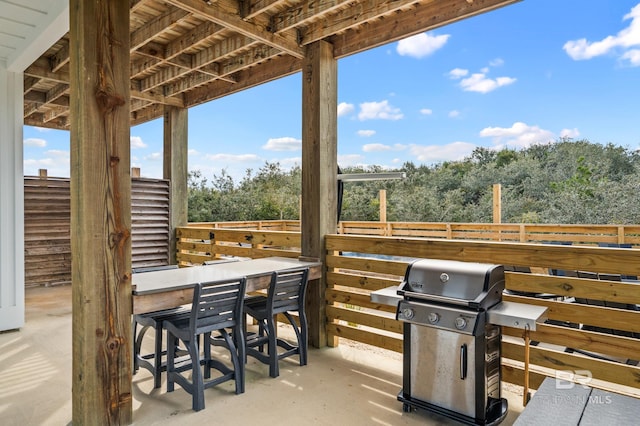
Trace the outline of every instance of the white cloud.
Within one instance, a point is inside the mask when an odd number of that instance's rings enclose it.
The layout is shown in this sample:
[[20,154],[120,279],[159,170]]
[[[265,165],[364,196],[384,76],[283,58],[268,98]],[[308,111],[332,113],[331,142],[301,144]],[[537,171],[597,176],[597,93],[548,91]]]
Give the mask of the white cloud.
[[338,117],[344,116],[349,114],[355,110],[354,104],[350,104],[345,102],[342,102],[338,104],[337,109],[337,113]]
[[504,60],[498,58],[491,61],[489,67],[484,67],[480,69],[480,72],[469,75],[469,70],[460,68],[455,68],[448,73],[450,79],[457,80],[461,80],[459,84],[464,91],[470,91],[482,93],[488,93],[500,87],[512,84],[516,81],[516,78],[508,77],[498,77],[494,79],[488,77],[487,75],[490,71],[490,67],[503,66]]
[[408,56],[416,58],[421,58],[430,55],[445,45],[450,36],[449,34],[441,35],[432,35],[428,33],[422,33],[415,35],[399,41],[396,49],[398,54],[402,56]]
[[372,130],[358,130],[357,132],[358,136],[365,137],[370,137],[376,134],[376,131]]
[[406,146],[401,144],[394,144],[393,146],[377,143],[372,144],[365,144],[362,148],[364,152],[375,152],[396,151],[400,151],[406,149]]
[[500,87],[512,84],[517,80],[515,78],[505,77],[499,77],[495,79],[488,78],[485,73],[473,73],[470,77],[462,79],[459,86],[465,91],[469,91],[483,93],[488,93]]
[[586,60],[612,52],[618,49],[622,51],[620,55],[621,59],[629,61],[632,66],[640,66],[640,53],[635,53],[633,47],[640,46],[640,3],[632,8],[630,12],[623,17],[623,21],[630,20],[629,26],[621,30],[615,35],[609,35],[601,40],[590,42],[585,38],[567,41],[563,47],[566,53],[574,60]]
[[356,166],[361,165],[364,158],[362,155],[356,154],[349,154],[345,155],[338,155],[338,164],[343,167],[352,166]]
[[144,157],[145,160],[154,161],[163,161],[163,153],[159,152],[154,152]]
[[525,148],[537,143],[546,143],[554,140],[555,136],[552,131],[544,130],[537,126],[530,126],[522,122],[515,122],[510,128],[494,127],[488,127],[480,131],[480,136],[492,138],[496,148],[501,148],[507,146],[515,148]]
[[460,112],[457,110],[453,110],[449,112],[448,115],[449,118],[455,118],[460,116]]
[[452,79],[459,79],[467,75],[468,75],[469,71],[465,69],[457,68],[455,68],[449,72],[449,77]]
[[23,163],[25,175],[37,175],[39,169],[46,169],[48,176],[55,177],[70,177],[70,151],[58,150],[48,150],[43,153],[45,157],[38,159],[25,159]]
[[577,128],[573,128],[575,129],[565,129],[561,130],[560,135],[561,138],[576,138],[581,135]]
[[141,137],[137,136],[130,136],[130,143],[131,149],[135,149],[146,148],[148,145],[144,143]]
[[47,143],[45,139],[37,138],[28,138],[23,141],[24,146],[40,147],[40,148],[44,147],[48,144]]
[[425,115],[432,115],[433,112],[432,109],[427,108],[424,108],[420,109],[420,114]]
[[640,66],[640,50],[638,49],[633,49],[624,53],[621,57],[621,58],[629,61],[632,66]]
[[434,163],[444,161],[452,161],[461,160],[470,155],[476,146],[474,144],[459,141],[444,145],[430,145],[426,146],[422,145],[410,145],[410,153],[415,156],[418,161],[429,163]]
[[198,156],[199,154],[199,152],[197,150],[193,149],[188,149],[188,156]]
[[393,107],[386,100],[379,102],[366,102],[360,104],[360,111],[358,115],[359,120],[363,121],[372,119],[399,120],[403,118],[403,115],[399,108]]
[[301,164],[301,157],[297,156],[299,157],[292,157],[273,160],[271,161],[274,163],[279,163],[282,167],[284,169],[290,169],[295,166],[300,166]]
[[254,154],[227,154],[221,153],[219,154],[209,154],[205,156],[207,160],[215,161],[238,162],[242,162],[261,161],[260,157]]
[[271,151],[293,151],[301,149],[302,141],[298,139],[291,137],[282,137],[280,138],[270,138],[265,145],[262,146],[263,149]]

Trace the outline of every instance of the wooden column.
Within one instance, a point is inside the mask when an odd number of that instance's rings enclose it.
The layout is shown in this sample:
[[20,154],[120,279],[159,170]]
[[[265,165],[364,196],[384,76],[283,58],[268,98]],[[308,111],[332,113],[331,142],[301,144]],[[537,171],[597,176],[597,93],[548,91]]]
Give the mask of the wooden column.
[[177,264],[176,251],[176,227],[188,225],[188,157],[188,109],[167,106],[164,113],[164,145],[163,178],[170,180],[170,233],[169,264]]
[[130,424],[132,420],[131,370],[132,364],[131,318],[132,312],[131,273],[131,192],[130,165],[129,1],[96,1],[70,0],[70,105],[71,127],[71,247],[72,251],[73,335],[72,424],[79,425],[100,423],[106,425]]
[[[337,233],[337,62],[333,55],[333,46],[324,40],[308,45],[302,68],[302,202],[301,232],[302,236],[302,255],[318,258],[325,262],[325,235]],[[309,320],[309,334],[310,342],[313,346],[322,347],[327,344],[325,292],[327,287],[325,275],[319,281],[310,283],[309,288],[307,309]]]

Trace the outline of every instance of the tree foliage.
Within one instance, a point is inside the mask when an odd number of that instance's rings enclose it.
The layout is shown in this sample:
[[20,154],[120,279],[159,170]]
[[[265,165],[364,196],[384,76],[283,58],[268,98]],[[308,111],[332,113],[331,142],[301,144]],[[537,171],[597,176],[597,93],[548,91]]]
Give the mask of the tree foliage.
[[[384,188],[387,193],[387,221],[440,222],[492,222],[492,184],[502,184],[502,222],[621,224],[640,223],[640,158],[637,152],[611,144],[603,145],[591,143],[586,140],[574,141],[563,139],[551,144],[535,145],[521,150],[505,149],[498,151],[477,147],[467,159],[428,166],[406,163],[396,171],[405,172],[406,178],[401,180],[345,182],[341,216],[342,220],[379,220],[379,191]],[[198,170],[189,174],[189,222],[218,221],[298,219],[301,187],[301,171],[299,167],[284,172],[278,163],[267,163],[255,173],[250,169],[238,184],[223,170],[220,176],[214,175],[210,183]],[[342,173],[381,172],[382,167],[342,167]]]

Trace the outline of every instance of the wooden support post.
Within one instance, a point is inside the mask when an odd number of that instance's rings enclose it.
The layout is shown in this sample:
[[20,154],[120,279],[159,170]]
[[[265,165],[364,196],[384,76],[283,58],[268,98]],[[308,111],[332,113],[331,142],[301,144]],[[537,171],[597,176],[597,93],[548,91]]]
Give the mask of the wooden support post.
[[163,178],[170,181],[170,229],[169,264],[177,263],[176,248],[177,244],[175,228],[188,225],[188,190],[187,186],[188,176],[188,109],[167,106],[164,113],[164,145]]
[[139,178],[141,175],[141,169],[137,167],[132,167],[131,170],[131,177]]
[[42,179],[46,179],[48,177],[48,173],[47,169],[39,169],[38,174],[39,172],[39,178]]
[[70,0],[70,86],[71,146],[71,232],[73,309],[72,332],[73,339],[72,423],[77,425],[92,424],[117,425],[130,424],[132,420],[132,344],[131,327],[132,305],[131,279],[131,195],[130,162],[129,1],[96,1]]
[[386,222],[387,220],[387,207],[386,190],[383,189],[379,191],[379,203],[380,201],[379,210],[380,222]]
[[493,223],[498,224],[502,223],[501,212],[501,184],[494,184],[493,187]]
[[[333,46],[325,41],[317,41],[307,47],[302,69],[302,212],[301,222],[302,255],[317,258],[325,264],[325,235],[337,232],[337,94],[337,62],[333,55]],[[327,286],[325,273],[321,279],[310,283],[309,287],[307,308],[309,323],[309,340],[314,347],[322,347],[327,345],[325,295]],[[337,345],[337,338],[328,343],[333,346]]]

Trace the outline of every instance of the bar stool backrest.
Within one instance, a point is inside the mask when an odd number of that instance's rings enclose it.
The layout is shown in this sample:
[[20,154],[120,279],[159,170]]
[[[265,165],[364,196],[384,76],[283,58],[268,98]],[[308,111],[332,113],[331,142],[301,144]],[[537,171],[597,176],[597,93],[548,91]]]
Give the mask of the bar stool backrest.
[[192,308],[190,319],[190,327],[196,335],[212,330],[231,327],[238,325],[241,320],[242,308],[246,285],[246,278],[239,279],[229,280],[221,282],[219,281],[199,284],[194,288],[194,292]]
[[273,273],[268,293],[267,307],[271,307],[272,314],[276,314],[304,309],[306,288],[308,281],[308,267],[302,269],[298,269]]

